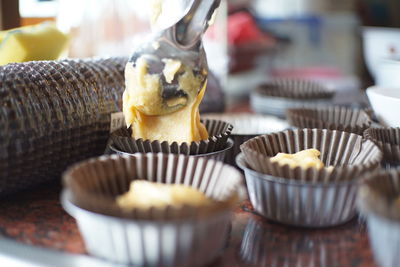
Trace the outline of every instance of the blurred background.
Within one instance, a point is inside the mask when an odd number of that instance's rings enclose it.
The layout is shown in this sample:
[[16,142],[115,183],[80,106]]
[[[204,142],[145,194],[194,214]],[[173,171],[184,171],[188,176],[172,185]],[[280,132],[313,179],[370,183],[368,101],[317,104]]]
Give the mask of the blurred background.
[[[212,83],[225,95],[221,108],[237,107],[236,103],[246,100],[250,92],[260,83],[276,78],[299,78],[321,82],[336,91],[335,103],[345,105],[363,104],[364,98],[363,89],[373,84],[391,86],[397,83],[400,87],[400,78],[392,74],[400,70],[400,13],[400,0],[223,0],[215,23],[208,31],[204,40],[210,68],[213,73]],[[151,1],[135,0],[0,0],[0,26],[3,31],[17,27],[33,25],[48,21],[54,22],[57,28],[69,38],[68,44],[61,56],[75,58],[106,56],[129,56],[137,43],[150,32]],[[179,18],[184,9],[174,8],[165,0],[164,7],[169,19]],[[6,38],[1,37],[4,43]]]

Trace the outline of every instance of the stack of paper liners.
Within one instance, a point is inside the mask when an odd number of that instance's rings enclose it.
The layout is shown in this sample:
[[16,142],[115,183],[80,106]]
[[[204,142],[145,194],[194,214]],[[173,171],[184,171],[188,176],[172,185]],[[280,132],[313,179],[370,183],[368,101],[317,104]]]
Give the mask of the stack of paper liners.
[[359,191],[357,201],[358,207],[362,215],[367,218],[368,231],[369,237],[375,258],[378,262],[380,266],[389,267],[400,266],[400,256],[399,252],[400,244],[400,207],[394,203],[400,196],[400,170],[381,171],[365,180]]
[[135,139],[131,137],[131,130],[124,127],[115,131],[111,134],[111,138],[116,148],[124,152],[130,153],[147,152],[158,152],[179,154],[192,155],[196,155],[214,152],[224,149],[233,128],[231,124],[222,121],[214,120],[202,120],[203,123],[208,133],[209,137],[208,139],[196,142],[186,143],[187,142],[179,143],[176,142],[170,143],[166,141],[162,142],[157,140],[153,141],[140,139]]
[[400,165],[400,128],[368,128],[364,133],[364,137],[373,141],[380,147],[383,152],[384,162],[393,165]]
[[110,114],[120,110],[124,79],[123,73],[127,58],[110,58],[104,59],[69,60],[55,61],[36,61],[10,64],[0,67],[1,84],[0,95],[0,195],[10,194],[18,190],[24,189],[59,177],[64,169],[69,165],[85,158],[101,155],[106,147],[110,129]]
[[350,132],[362,135],[365,130],[371,125],[371,119],[365,111],[336,106],[337,107],[319,108],[296,108],[287,110],[286,115],[289,122],[292,125],[299,128],[313,128],[335,130]]
[[[311,182],[336,182],[345,181],[357,178],[364,173],[372,171],[378,167],[382,157],[380,149],[371,141],[363,139],[362,136],[350,133],[340,131],[321,129],[301,129],[297,130],[291,130],[259,136],[250,140],[241,145],[241,149],[246,159],[247,164],[254,170],[263,173],[279,177]],[[287,165],[281,165],[277,162],[271,162],[270,158],[280,152],[292,154],[310,148],[318,149],[321,153],[320,158],[326,167],[330,166],[334,166],[333,171],[326,168],[318,169],[312,168],[304,169],[300,167],[291,168]]]
[[[130,156],[105,156],[87,161],[72,167],[64,174],[63,179],[65,188],[63,202],[65,208],[76,218],[89,253],[121,263],[142,266],[199,266],[210,262],[218,255],[224,246],[228,236],[231,212],[238,199],[238,191],[242,186],[242,174],[234,168],[217,161],[171,154],[153,154],[149,153]],[[116,205],[115,197],[128,191],[130,182],[137,179],[143,179],[154,182],[173,184],[183,184],[196,188],[214,201],[206,205],[197,207],[189,206],[169,206],[165,208],[134,209],[128,213]]]

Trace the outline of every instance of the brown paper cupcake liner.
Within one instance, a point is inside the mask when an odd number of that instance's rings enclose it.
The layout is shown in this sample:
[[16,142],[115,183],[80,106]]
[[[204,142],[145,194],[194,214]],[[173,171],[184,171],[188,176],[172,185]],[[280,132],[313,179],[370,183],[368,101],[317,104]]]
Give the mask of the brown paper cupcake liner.
[[117,149],[130,153],[150,153],[148,152],[157,153],[157,152],[190,155],[194,155],[214,152],[224,148],[233,128],[231,124],[222,121],[214,120],[202,120],[206,128],[209,135],[209,139],[196,142],[178,144],[177,142],[170,143],[166,141],[162,142],[156,140],[154,141],[139,139],[135,139],[131,137],[131,130],[124,127],[117,130],[111,133],[111,138]]
[[354,218],[357,212],[356,207],[356,195],[361,179],[353,179],[349,181],[320,183],[312,183],[305,181],[282,178],[262,173],[252,170],[241,152],[236,158],[237,164],[245,173],[246,184],[250,200],[256,212],[269,219],[278,222],[290,225],[305,227],[328,227],[342,224]]
[[[216,160],[221,161],[225,161],[226,156],[231,154],[232,149],[235,147],[233,139],[229,137],[224,147],[220,150],[215,151],[213,152],[202,154],[191,155],[191,156],[196,157],[204,157],[204,158]],[[109,155],[113,154],[126,155],[131,155],[135,153],[129,153],[122,151],[118,149],[111,143],[112,144],[109,144],[105,153]]]
[[[221,252],[228,240],[232,210],[238,197],[238,193],[242,186],[242,174],[234,168],[217,161],[190,156],[171,154],[153,154],[149,153],[130,156],[105,156],[85,161],[74,166],[67,170],[63,176],[64,186],[62,197],[62,205],[76,220],[87,250],[89,254],[117,263],[132,266],[203,266],[213,261]],[[201,207],[185,206],[169,206],[165,208],[157,208],[135,209],[129,212],[121,210],[115,203],[115,198],[128,190],[130,182],[136,179],[143,179],[156,182],[174,184],[183,184],[194,187],[205,194],[214,201]]]
[[384,161],[392,165],[400,165],[400,128],[368,128],[364,133],[364,137],[371,140],[377,144],[381,149],[383,151],[383,155]]
[[322,85],[318,83],[310,81],[305,80],[293,79],[277,79],[267,83],[261,84],[255,91],[262,95],[274,97],[296,99],[331,99],[334,95],[334,91],[328,89]]
[[[340,131],[321,129],[298,129],[269,134],[256,137],[242,144],[241,149],[246,158],[246,161],[253,170],[273,176],[311,182],[334,182],[350,180],[357,178],[364,173],[377,169],[382,158],[382,154],[379,148],[372,141],[364,139],[359,135]],[[271,162],[270,158],[280,152],[292,154],[310,148],[314,148],[319,150],[321,154],[320,158],[327,168],[329,166],[334,166],[333,170],[326,168],[317,169],[313,168],[304,169],[300,167],[290,168],[289,165],[281,165],[277,162]]]
[[357,200],[358,207],[361,214],[365,217],[367,222],[369,239],[375,259],[380,266],[389,267],[400,266],[400,256],[399,252],[400,246],[400,201],[395,202],[400,196],[400,169],[388,171],[381,171],[366,179],[363,184],[359,189]]
[[[194,157],[172,154],[156,154],[149,153],[145,154],[136,154],[129,156],[120,156],[114,155],[101,157],[85,161],[72,167],[63,174],[64,187],[72,194],[71,202],[79,207],[102,214],[139,220],[174,220],[206,217],[231,210],[237,199],[237,193],[241,186],[242,175],[234,168],[217,161]],[[207,205],[196,207],[186,205],[180,206],[169,206],[165,208],[156,208],[144,209],[136,208],[129,212],[123,210],[115,203],[115,198],[129,190],[129,186],[132,180],[142,179],[154,182],[173,184],[183,184],[196,188],[214,201]]]
[[350,132],[362,135],[365,130],[370,127],[372,121],[369,115],[365,111],[361,110],[352,109],[344,107],[334,106],[335,107],[321,108],[296,108],[287,110],[286,116],[290,124],[299,128],[313,128],[335,130]]
[[62,193],[62,204],[68,213],[75,218],[88,253],[94,256],[119,264],[118,266],[136,266],[140,267],[157,266],[172,266],[176,267],[197,266],[205,266],[215,260],[221,253],[229,237],[231,215],[228,211],[206,219],[196,220],[184,220],[171,222],[130,220],[94,213],[76,206],[70,201],[71,195],[67,190]]
[[280,80],[275,80],[260,86],[250,93],[250,103],[252,110],[258,113],[273,115],[284,119],[286,110],[291,108],[314,107],[324,107],[331,104],[332,98],[334,96],[334,92],[317,83],[309,81],[301,80],[282,79]]
[[204,114],[202,117],[207,119],[211,119],[225,121],[233,125],[233,129],[230,138],[233,139],[234,143],[233,149],[229,150],[225,157],[225,162],[232,165],[236,165],[235,161],[235,157],[240,153],[240,145],[246,141],[259,135],[268,133],[272,132],[281,131],[288,128],[289,126],[286,121],[277,118],[272,116],[248,113],[212,113],[208,114]]

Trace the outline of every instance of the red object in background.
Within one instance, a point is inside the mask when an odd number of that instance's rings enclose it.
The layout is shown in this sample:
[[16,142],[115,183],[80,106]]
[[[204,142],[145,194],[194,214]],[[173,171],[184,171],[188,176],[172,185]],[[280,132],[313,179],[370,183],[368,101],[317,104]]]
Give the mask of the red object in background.
[[[251,14],[245,11],[242,11],[229,15],[227,20],[227,24],[228,44],[232,46],[239,46],[250,43],[261,43],[270,46],[275,44],[275,39],[268,34],[261,31],[258,27],[254,19]],[[213,39],[216,35],[214,26],[210,26],[206,33],[208,38]]]
[[[250,13],[246,11],[239,11],[228,16],[227,21],[227,37],[229,49],[229,73],[236,73],[250,70],[255,68],[257,59],[261,56],[265,55],[269,52],[272,51],[276,44],[275,38],[267,33],[263,32],[258,26]],[[207,37],[211,39],[217,39],[216,36],[218,34],[213,26],[211,26],[206,33]]]
[[255,41],[259,41],[267,37],[258,27],[253,18],[248,12],[238,12],[233,14],[228,17],[227,29],[228,33],[228,43],[230,44],[237,45],[249,42]]
[[[267,53],[275,46],[276,42],[274,38],[267,33],[261,31],[250,13],[246,11],[239,11],[228,16],[227,23],[227,30],[230,60],[229,67],[229,72],[232,73],[240,72],[249,70],[255,67],[255,63],[257,58]],[[211,38],[216,34],[212,26],[210,28],[207,35]]]

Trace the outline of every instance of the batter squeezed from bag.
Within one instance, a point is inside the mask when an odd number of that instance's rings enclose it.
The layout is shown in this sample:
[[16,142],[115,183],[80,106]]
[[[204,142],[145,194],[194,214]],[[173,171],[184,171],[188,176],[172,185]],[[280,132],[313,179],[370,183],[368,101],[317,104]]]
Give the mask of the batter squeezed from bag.
[[[145,58],[142,57],[136,60],[135,66],[130,62],[126,65],[125,72],[125,80],[126,86],[123,96],[123,111],[127,127],[131,127],[132,131],[132,137],[136,139],[153,140],[183,143],[184,142],[200,141],[208,138],[208,133],[204,126],[200,121],[200,117],[198,108],[205,92],[206,82],[201,89],[202,81],[194,75],[192,70],[183,65],[180,61],[172,59],[164,59],[165,66],[163,72],[163,77],[157,74],[150,74],[146,71],[148,67]],[[165,78],[166,83],[171,83],[174,78],[178,80],[179,89],[186,93],[186,97],[176,97],[163,102],[160,91],[160,78]],[[163,114],[165,109],[163,105],[172,106],[181,105],[182,108],[172,113]]]

